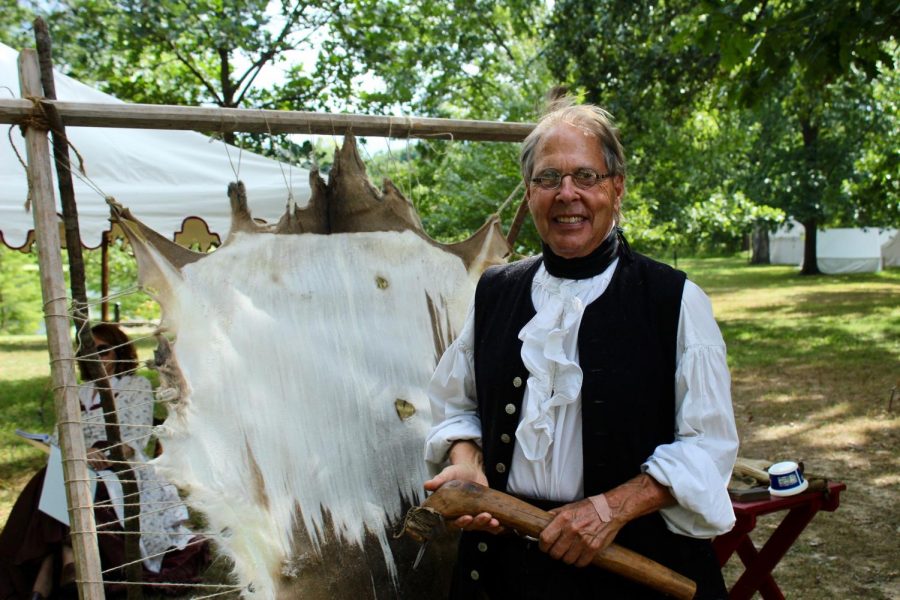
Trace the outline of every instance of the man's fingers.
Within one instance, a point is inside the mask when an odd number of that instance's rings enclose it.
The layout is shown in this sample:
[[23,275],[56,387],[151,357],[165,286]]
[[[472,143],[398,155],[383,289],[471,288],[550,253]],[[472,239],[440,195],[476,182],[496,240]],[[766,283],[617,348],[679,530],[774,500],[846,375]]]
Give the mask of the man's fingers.
[[443,485],[444,481],[440,474],[427,481],[423,485],[425,490],[430,491],[435,491]]
[[449,523],[452,526],[461,529],[466,529],[472,522],[474,517],[471,515],[464,515],[460,517]]
[[467,531],[485,531],[496,534],[502,532],[504,528],[500,524],[498,520],[488,513],[481,513],[477,515],[463,515],[447,524],[451,527],[458,528]]
[[590,553],[583,553],[579,559],[575,562],[575,566],[580,568],[585,567],[592,563],[593,557],[594,555]]

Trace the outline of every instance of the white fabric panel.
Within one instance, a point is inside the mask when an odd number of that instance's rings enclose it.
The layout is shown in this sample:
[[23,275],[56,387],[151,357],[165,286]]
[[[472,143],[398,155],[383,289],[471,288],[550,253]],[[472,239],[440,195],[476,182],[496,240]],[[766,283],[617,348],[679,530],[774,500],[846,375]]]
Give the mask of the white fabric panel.
[[[254,217],[274,222],[283,214],[290,189],[296,203],[305,205],[309,197],[308,172],[213,140],[199,133],[186,131],[69,127],[67,133],[71,142],[84,158],[87,175],[100,189],[134,211],[144,223],[169,238],[181,228],[184,217],[195,216],[202,218],[213,232],[225,239],[231,224],[227,185],[235,179],[232,163],[245,183]],[[24,209],[27,193],[26,174],[4,134],[0,149],[0,227],[3,239],[11,247],[22,247],[33,225],[33,216]],[[74,181],[83,243],[93,248],[101,244],[101,233],[109,228],[109,211],[104,199],[91,187],[76,177]],[[122,102],[59,73],[55,73],[56,92],[60,100],[118,104]],[[19,98],[17,62],[18,52],[0,43],[0,95],[11,98]],[[18,128],[13,128],[12,137],[20,156],[25,160],[25,144]],[[77,164],[75,154],[70,152],[72,163]]]
[[896,230],[890,230],[884,233],[891,233],[892,237],[882,245],[881,249],[882,255],[883,265],[885,268],[894,267],[900,267],[900,233]]
[[799,222],[792,219],[774,232],[769,233],[769,256],[771,264],[783,264],[799,266],[802,262],[803,258],[804,228]]
[[[429,478],[421,449],[432,418],[425,388],[439,359],[428,299],[444,329],[439,336],[448,345],[461,323],[474,290],[462,261],[409,231],[300,236],[239,234],[226,246],[190,265],[168,282],[173,294],[160,298],[166,327],[176,334],[174,352],[191,392],[168,417],[160,433],[166,452],[154,462],[161,472],[188,492],[188,502],[206,514],[212,531],[228,531],[221,548],[233,557],[240,583],[254,582],[250,598],[272,598],[279,572],[303,550],[292,537],[296,517],[313,537],[309,545],[315,550],[322,541],[323,511],[331,514],[337,536],[360,546],[366,532],[378,536],[389,571],[397,573],[388,545],[388,524],[400,522],[402,500],[417,504],[422,500],[422,482]],[[394,404],[399,398],[414,405],[416,413],[401,421]]]
[[794,265],[798,266],[802,263],[803,257],[803,238],[770,238],[769,243],[769,256],[771,264]]
[[880,257],[877,258],[818,258],[817,262],[820,272],[828,274],[839,274],[872,273],[882,271],[882,262]]
[[834,274],[877,272],[882,268],[881,252],[882,236],[879,230],[875,228],[836,228],[817,232],[817,259],[819,268],[823,273]]

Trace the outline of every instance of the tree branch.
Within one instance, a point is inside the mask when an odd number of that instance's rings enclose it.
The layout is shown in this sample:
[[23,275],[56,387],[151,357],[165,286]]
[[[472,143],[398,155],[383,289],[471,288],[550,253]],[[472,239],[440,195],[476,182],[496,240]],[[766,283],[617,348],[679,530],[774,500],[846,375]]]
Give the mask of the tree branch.
[[[243,88],[239,96],[238,103],[243,99],[253,82],[264,66],[276,56],[280,52],[290,47],[296,47],[302,40],[288,46],[282,46],[287,37],[293,30],[294,26],[298,23],[309,3],[300,3],[298,2],[291,11],[284,25],[276,38],[269,48],[262,52],[258,59],[252,63],[244,73],[235,83],[235,88],[239,89]],[[249,76],[249,79],[244,86],[244,82]]]

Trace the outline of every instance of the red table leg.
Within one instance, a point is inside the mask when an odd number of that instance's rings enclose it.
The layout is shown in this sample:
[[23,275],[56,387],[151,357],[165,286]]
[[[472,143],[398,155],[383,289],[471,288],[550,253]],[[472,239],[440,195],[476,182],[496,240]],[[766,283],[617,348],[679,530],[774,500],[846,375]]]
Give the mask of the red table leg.
[[732,530],[725,534],[718,536],[715,540],[713,546],[720,567],[723,567],[737,549],[741,543],[756,526],[756,517],[753,515],[744,515],[738,514],[735,525]]
[[[784,600],[784,596],[771,574],[767,573],[759,583],[758,589],[761,595],[764,600]],[[737,550],[740,558],[745,566],[753,564],[760,555],[748,534],[742,540]],[[731,597],[734,597],[733,591]]]
[[[783,595],[771,573],[775,567],[819,510],[836,511],[840,502],[840,492],[847,488],[843,482],[828,482],[825,491],[810,491],[801,495],[746,502],[733,501],[736,519],[733,530],[713,540],[713,547],[720,565],[723,566],[736,551],[746,569],[729,593],[731,599],[750,599],[757,590],[765,600],[783,600]],[[757,550],[749,535],[756,526],[758,516],[783,511],[789,511],[761,550]]]
[[769,539],[757,554],[748,535],[745,540],[753,550],[752,555],[743,543],[739,546],[739,551],[744,548],[746,556],[741,556],[747,568],[732,588],[729,595],[732,600],[750,599],[755,592],[771,581],[768,591],[777,593],[773,598],[784,599],[771,576],[771,572],[819,510],[821,502],[813,499],[810,503],[792,508]]

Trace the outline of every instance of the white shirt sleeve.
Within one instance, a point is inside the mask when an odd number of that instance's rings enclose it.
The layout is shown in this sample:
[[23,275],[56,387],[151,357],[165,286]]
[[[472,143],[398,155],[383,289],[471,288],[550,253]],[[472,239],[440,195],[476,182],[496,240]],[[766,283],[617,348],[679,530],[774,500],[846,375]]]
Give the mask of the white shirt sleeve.
[[677,337],[675,439],[673,443],[659,446],[643,466],[643,470],[661,484],[668,487],[679,504],[660,510],[670,531],[689,536],[707,538],[727,532],[733,527],[735,519],[727,488],[738,449],[738,438],[734,419],[725,344],[714,318],[710,301],[703,291],[691,281],[685,281]]
[[428,386],[427,393],[430,400],[433,426],[426,437],[425,448],[425,459],[431,472],[436,472],[445,463],[450,446],[455,440],[472,440],[481,446],[481,423],[477,413],[477,406],[474,375],[474,305],[470,305],[466,319],[460,334],[443,355]]

